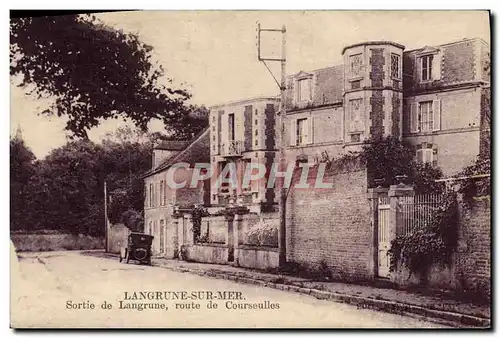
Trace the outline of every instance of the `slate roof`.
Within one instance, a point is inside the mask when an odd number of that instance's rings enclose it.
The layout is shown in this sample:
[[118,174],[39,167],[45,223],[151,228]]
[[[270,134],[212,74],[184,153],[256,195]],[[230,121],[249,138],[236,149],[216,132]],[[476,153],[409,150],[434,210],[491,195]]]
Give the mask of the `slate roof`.
[[186,148],[190,143],[190,141],[163,141],[156,146],[152,149],[169,150],[182,150]]
[[340,102],[343,98],[344,72],[344,65],[337,65],[334,66],[318,69],[311,71],[302,71],[288,76],[287,81],[288,82],[287,89],[287,106],[292,110],[298,107],[294,107],[293,96],[294,98],[294,79],[298,77],[309,75],[314,75],[313,87],[313,93],[312,102],[313,106],[321,106]]
[[183,142],[186,146],[179,152],[165,159],[155,168],[149,170],[142,175],[142,179],[157,173],[165,170],[175,163],[184,162],[188,163],[192,165],[195,163],[210,163],[210,150],[209,146],[210,140],[210,132],[209,127],[207,127],[195,137],[192,142],[186,141],[167,141],[170,142]]

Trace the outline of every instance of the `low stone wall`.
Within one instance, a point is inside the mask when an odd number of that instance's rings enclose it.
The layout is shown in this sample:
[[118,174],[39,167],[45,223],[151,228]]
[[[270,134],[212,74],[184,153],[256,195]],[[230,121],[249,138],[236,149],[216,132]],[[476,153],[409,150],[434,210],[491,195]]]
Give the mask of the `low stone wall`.
[[200,237],[207,237],[211,242],[220,243],[226,243],[227,227],[227,221],[225,216],[210,216],[208,217],[203,217],[201,222]]
[[184,247],[185,255],[184,260],[190,261],[194,261],[203,263],[222,264],[228,264],[228,249],[227,245],[223,244],[203,243],[204,244],[199,243],[194,245],[185,245]]
[[16,251],[26,251],[30,252],[49,251],[76,250],[83,250],[104,249],[104,237],[93,237],[85,235],[76,235],[60,233],[47,234],[31,233],[11,233],[11,239],[15,247]]
[[239,266],[247,268],[259,269],[262,270],[278,268],[279,266],[279,257],[278,248],[265,247],[249,246],[244,245],[238,247],[235,251],[235,255]]
[[122,223],[116,224],[108,224],[108,252],[113,253],[120,253],[121,247],[127,246],[128,240],[128,235],[130,234],[130,230]]

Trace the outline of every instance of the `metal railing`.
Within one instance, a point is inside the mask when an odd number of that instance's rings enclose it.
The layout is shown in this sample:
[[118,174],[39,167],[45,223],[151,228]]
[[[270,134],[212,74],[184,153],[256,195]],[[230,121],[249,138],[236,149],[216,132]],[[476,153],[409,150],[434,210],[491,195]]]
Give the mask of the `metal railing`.
[[221,146],[221,155],[224,156],[239,156],[242,154],[243,148],[243,141],[232,140],[228,141]]
[[437,209],[442,203],[444,195],[440,194],[427,194],[423,195],[407,196],[399,198],[398,208],[399,214],[398,216],[402,234],[407,234],[424,226],[431,221]]

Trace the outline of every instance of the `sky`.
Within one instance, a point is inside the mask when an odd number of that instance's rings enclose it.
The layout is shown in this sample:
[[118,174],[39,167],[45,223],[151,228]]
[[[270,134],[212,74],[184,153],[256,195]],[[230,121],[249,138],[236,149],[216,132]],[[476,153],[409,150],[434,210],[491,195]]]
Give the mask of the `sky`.
[[[104,13],[97,16],[106,23],[115,28],[138,33],[141,40],[154,47],[154,58],[166,69],[166,74],[175,84],[184,86],[194,95],[190,103],[212,105],[252,97],[278,94],[278,88],[265,66],[257,60],[256,33],[256,23],[260,22],[262,28],[279,28],[286,25],[286,72],[289,74],[342,64],[341,50],[344,46],[368,40],[390,40],[404,45],[407,50],[446,43],[466,38],[479,37],[490,43],[488,13],[483,11],[245,11],[151,11]],[[37,113],[47,107],[48,101],[38,101],[27,94],[26,90],[15,86],[16,79],[11,79],[11,134],[20,126],[24,140],[38,158],[42,158],[52,150],[66,143],[65,119],[56,117],[38,116]],[[107,132],[113,131],[121,122],[113,121],[102,124],[89,132],[90,139],[97,141]],[[266,53],[273,52],[280,44],[279,36],[262,35]],[[279,79],[279,64],[270,65],[275,75]],[[162,130],[161,123],[152,123],[151,130]]]

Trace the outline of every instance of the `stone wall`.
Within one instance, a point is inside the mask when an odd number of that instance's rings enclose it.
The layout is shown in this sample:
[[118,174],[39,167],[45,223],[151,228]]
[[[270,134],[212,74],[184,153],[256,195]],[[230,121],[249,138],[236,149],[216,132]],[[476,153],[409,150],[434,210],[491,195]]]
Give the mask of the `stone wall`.
[[120,223],[116,224],[112,224],[108,223],[107,244],[108,252],[113,253],[120,253],[120,248],[127,246],[128,240],[128,236],[130,233],[130,231],[124,224]]

